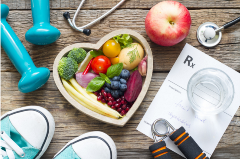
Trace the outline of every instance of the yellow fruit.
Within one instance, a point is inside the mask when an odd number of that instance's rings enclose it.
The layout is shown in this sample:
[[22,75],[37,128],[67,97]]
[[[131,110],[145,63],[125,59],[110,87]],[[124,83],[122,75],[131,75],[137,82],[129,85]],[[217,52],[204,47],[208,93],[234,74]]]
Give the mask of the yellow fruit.
[[113,65],[119,63],[119,57],[112,57],[114,58],[110,58],[111,64]]
[[116,41],[112,39],[113,40],[108,40],[103,46],[103,51],[104,55],[111,58],[111,57],[115,57],[120,53],[121,49],[120,44],[116,42]]
[[121,51],[118,57],[119,57],[119,63],[123,63],[123,68],[128,70],[132,70],[132,69],[136,68],[143,58],[144,54],[144,51],[142,46],[138,43],[132,43],[132,44],[125,48],[121,50]]
[[78,69],[77,73],[81,72],[85,72],[84,71],[86,68],[88,64],[93,57],[90,53],[92,50],[88,52],[87,55],[84,60],[80,63],[79,62]]

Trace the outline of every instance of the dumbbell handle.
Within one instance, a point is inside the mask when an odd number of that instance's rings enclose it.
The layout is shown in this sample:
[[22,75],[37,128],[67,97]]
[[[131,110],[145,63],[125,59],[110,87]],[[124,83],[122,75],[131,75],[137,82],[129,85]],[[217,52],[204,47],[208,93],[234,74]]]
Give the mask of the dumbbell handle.
[[31,43],[37,45],[45,45],[50,44],[54,42],[59,38],[61,33],[60,32],[57,28],[53,27],[50,23],[50,7],[49,0],[31,0],[31,4],[33,23],[33,27],[28,30],[25,35],[26,40]]
[[169,153],[168,152],[168,148],[167,150],[165,141],[161,141],[157,143],[155,143],[149,147],[150,152],[151,152],[153,157],[155,158],[153,159],[172,159]]
[[45,23],[50,23],[50,9],[49,0],[31,0],[32,15],[33,21],[34,24]]
[[21,75],[27,71],[27,70],[36,68],[36,67],[33,62],[27,51],[15,33],[9,24],[7,23],[6,18],[8,14],[9,10],[7,6],[5,4],[1,4],[1,9],[2,9],[1,13],[6,15],[1,15],[1,45],[10,59],[13,64]]
[[203,151],[199,146],[194,140],[185,130],[183,127],[180,127],[179,129],[174,132],[169,136],[172,141],[177,145],[180,151],[184,154],[187,159],[209,159]]
[[31,92],[38,89],[46,83],[50,75],[50,73],[49,69],[43,67],[37,68],[34,64],[32,60],[27,51],[15,33],[8,23],[7,24],[6,17],[8,16],[9,10],[8,6],[4,4],[1,4],[1,23],[0,21],[1,27],[1,45],[10,59],[11,61],[18,71],[22,76],[18,84],[18,88],[21,92],[26,93]]

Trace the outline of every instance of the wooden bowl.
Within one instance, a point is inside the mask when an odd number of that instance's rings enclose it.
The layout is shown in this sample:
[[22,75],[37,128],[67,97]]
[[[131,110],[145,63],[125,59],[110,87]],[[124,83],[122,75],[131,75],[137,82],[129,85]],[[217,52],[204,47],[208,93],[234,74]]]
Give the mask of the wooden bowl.
[[[57,56],[54,62],[53,69],[53,74],[54,80],[59,90],[69,103],[70,103],[79,110],[87,115],[103,122],[108,123],[114,125],[123,127],[133,115],[136,111],[140,105],[146,94],[149,87],[152,75],[153,69],[153,58],[151,49],[145,38],[138,33],[132,30],[126,29],[120,29],[122,30],[117,30],[110,33],[105,36],[95,44],[87,43],[78,43],[68,46],[61,51]],[[62,57],[66,56],[67,53],[75,47],[78,48],[82,48],[88,50],[100,50],[104,43],[113,37],[120,34],[129,34],[133,39],[134,40],[140,43],[143,47],[145,52],[148,56],[147,65],[147,73],[146,77],[143,77],[143,85],[142,90],[137,99],[126,115],[121,119],[114,119],[97,113],[85,107],[80,104],[70,96],[63,86],[57,69],[59,62]]]

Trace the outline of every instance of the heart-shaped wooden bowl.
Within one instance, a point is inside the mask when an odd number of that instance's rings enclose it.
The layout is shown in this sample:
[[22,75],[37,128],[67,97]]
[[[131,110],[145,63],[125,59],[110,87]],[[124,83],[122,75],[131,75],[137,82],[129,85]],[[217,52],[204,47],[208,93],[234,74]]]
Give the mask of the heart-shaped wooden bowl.
[[[62,94],[67,100],[70,103],[79,110],[87,115],[103,122],[108,123],[114,125],[123,127],[137,110],[145,96],[149,87],[152,75],[153,69],[153,58],[151,49],[145,38],[138,33],[132,30],[126,29],[120,29],[122,30],[117,30],[110,33],[103,37],[97,44],[83,43],[78,43],[68,46],[61,51],[57,56],[54,62],[53,69],[53,74],[54,80],[59,90]],[[147,73],[146,77],[143,77],[143,86],[141,92],[133,105],[125,116],[121,119],[114,119],[97,113],[85,107],[80,104],[69,95],[63,86],[63,85],[59,76],[57,68],[60,60],[62,57],[66,56],[67,53],[75,47],[78,48],[82,48],[88,50],[97,50],[101,49],[104,43],[113,37],[120,34],[128,34],[136,41],[140,43],[143,47],[145,52],[148,56],[147,65]]]

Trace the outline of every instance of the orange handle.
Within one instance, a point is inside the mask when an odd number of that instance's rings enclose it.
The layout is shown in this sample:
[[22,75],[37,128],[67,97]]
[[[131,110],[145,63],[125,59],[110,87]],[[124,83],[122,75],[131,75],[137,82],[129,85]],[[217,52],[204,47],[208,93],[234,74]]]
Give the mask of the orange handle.
[[166,147],[166,143],[163,141],[156,143],[150,146],[149,149],[152,153],[152,155],[154,158],[155,159],[172,159],[169,153],[168,154],[168,149]]
[[186,131],[183,127],[180,127],[179,129],[174,132],[173,132],[171,136],[169,136],[172,141],[177,145],[180,150],[185,156],[188,159],[209,159],[203,151],[199,146],[194,140]]

